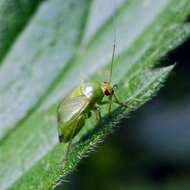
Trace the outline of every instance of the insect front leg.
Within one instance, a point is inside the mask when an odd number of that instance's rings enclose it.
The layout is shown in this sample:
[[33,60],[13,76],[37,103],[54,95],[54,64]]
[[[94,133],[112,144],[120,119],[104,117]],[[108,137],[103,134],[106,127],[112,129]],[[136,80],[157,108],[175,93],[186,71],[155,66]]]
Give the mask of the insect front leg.
[[119,100],[115,94],[114,92],[113,94],[114,102],[123,107],[128,108],[130,107],[127,105],[127,103],[124,103]]

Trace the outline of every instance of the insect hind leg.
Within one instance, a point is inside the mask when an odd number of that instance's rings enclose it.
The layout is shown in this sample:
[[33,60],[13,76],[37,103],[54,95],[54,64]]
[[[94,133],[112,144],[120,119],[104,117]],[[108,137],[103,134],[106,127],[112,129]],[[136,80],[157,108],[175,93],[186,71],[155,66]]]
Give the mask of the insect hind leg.
[[66,148],[65,156],[63,160],[64,164],[65,167],[65,163],[69,160],[68,159],[70,152],[71,147],[73,140],[74,137],[77,130],[81,130],[77,128],[81,128],[83,126],[84,122],[87,117],[87,115],[83,114],[85,115],[81,115],[80,119],[79,117],[77,122],[76,124],[73,128],[72,131],[68,144]]
[[72,143],[72,138],[71,138],[68,143],[66,150],[65,156],[63,162],[66,163],[67,162],[70,151],[70,150]]

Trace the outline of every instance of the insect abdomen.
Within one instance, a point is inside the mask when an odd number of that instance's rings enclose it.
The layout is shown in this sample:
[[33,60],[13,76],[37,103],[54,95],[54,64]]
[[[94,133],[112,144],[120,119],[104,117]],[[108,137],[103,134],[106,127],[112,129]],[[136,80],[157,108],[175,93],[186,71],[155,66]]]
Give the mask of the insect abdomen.
[[77,119],[73,120],[72,119],[61,126],[62,130],[61,135],[59,137],[59,141],[62,142],[67,142],[71,140],[71,139],[75,137],[75,136],[80,130],[84,125],[85,124],[86,114],[82,113]]

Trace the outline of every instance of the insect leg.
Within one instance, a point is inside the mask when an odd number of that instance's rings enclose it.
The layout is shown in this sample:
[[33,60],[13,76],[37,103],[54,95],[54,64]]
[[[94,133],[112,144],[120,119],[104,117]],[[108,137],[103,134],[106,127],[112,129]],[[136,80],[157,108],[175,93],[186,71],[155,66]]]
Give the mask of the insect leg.
[[69,155],[71,146],[72,144],[72,140],[75,133],[75,131],[77,128],[79,124],[79,120],[76,125],[74,126],[76,127],[73,127],[72,133],[69,141],[67,147],[64,160],[62,160],[66,163],[67,160]]
[[112,94],[109,98],[109,102],[108,113],[110,117],[111,115],[112,103],[113,99],[113,95]]
[[123,107],[128,108],[130,107],[126,104],[128,103],[124,103],[119,100],[115,94],[114,92],[113,95],[115,104],[116,103]]
[[64,160],[62,160],[66,163],[67,160],[69,155],[73,139],[75,134],[78,127],[84,124],[85,119],[89,117],[88,116],[86,113],[81,113],[81,114],[80,116],[76,122],[76,123],[73,127],[71,133],[70,139],[68,143],[66,151]]
[[94,111],[95,111],[96,116],[96,120],[101,123],[102,121],[101,113],[100,108],[99,106],[95,106],[93,110]]
[[68,156],[70,152],[70,150],[72,143],[72,138],[71,138],[68,143],[65,155],[64,160],[63,160],[65,164],[67,162]]

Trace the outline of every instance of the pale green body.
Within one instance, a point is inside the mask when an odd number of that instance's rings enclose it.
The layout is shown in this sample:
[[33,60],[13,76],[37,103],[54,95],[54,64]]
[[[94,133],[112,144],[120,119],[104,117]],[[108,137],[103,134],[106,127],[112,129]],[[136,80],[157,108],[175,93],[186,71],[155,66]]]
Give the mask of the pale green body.
[[89,117],[91,113],[90,114],[91,111],[96,109],[96,105],[101,104],[104,94],[102,88],[102,84],[98,82],[92,81],[90,82],[84,82],[80,84],[77,88],[73,90],[69,96],[67,97],[59,104],[57,112],[58,127],[59,139],[60,142],[67,142],[71,140],[80,130],[84,125],[85,124],[85,120]]

